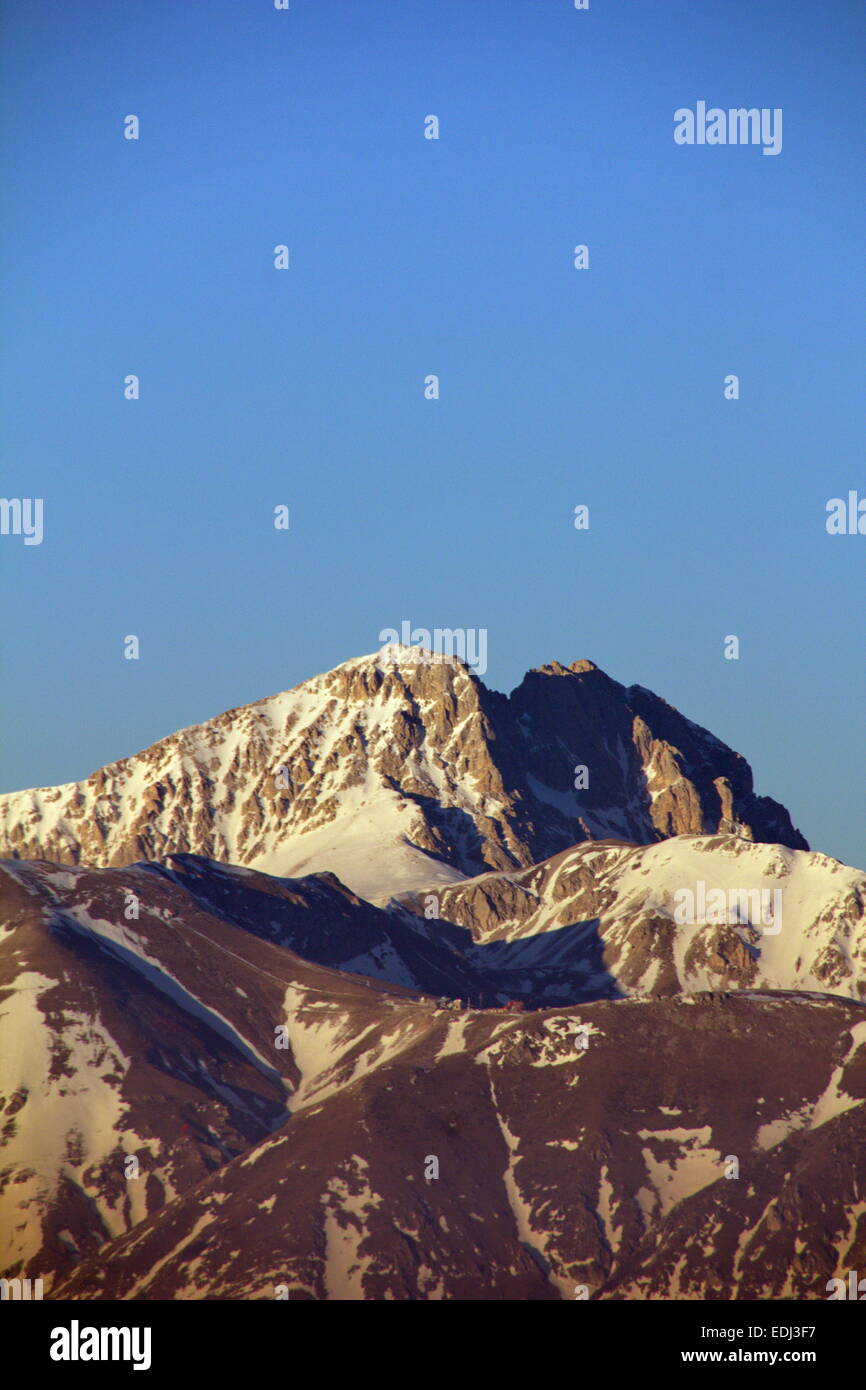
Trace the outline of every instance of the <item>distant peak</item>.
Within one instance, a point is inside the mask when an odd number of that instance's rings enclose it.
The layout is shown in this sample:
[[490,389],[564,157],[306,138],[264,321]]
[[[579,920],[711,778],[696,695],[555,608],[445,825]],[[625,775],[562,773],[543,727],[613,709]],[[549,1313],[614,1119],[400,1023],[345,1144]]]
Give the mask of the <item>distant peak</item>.
[[533,673],[557,675],[562,676],[570,674],[581,674],[592,671],[600,670],[595,663],[588,659],[581,659],[567,666],[555,660],[533,669]]

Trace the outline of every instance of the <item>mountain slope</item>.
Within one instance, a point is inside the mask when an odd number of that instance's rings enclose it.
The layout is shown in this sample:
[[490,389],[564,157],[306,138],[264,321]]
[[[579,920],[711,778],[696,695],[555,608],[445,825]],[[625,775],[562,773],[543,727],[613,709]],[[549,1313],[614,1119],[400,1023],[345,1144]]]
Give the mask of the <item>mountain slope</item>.
[[[567,1003],[577,999],[747,988],[826,992],[866,1000],[866,874],[820,854],[754,843],[736,836],[692,837],[682,835],[646,847],[604,842],[579,845],[527,870],[487,874],[435,890],[435,907],[443,921],[469,929],[476,946],[463,955],[509,996],[534,1002]],[[421,917],[429,909],[430,895],[406,895],[400,903]],[[701,884],[706,904],[701,912]]]
[[[708,965],[686,976],[680,996],[644,948],[660,933],[675,964],[694,952],[701,935],[683,927],[688,951],[670,950],[672,927],[639,907],[674,864],[706,871],[720,863],[738,876],[744,860],[790,879],[807,922],[799,948],[807,975],[824,962],[831,985],[844,959],[840,913],[851,910],[863,877],[831,861],[727,837],[720,843],[676,839],[646,848],[588,843],[535,868],[463,883],[442,904],[467,925],[373,909],[329,876],[289,882],[193,857],[105,870],[12,860],[0,877],[0,1275],[42,1277],[52,1298],[292,1298],[320,1299],[572,1299],[579,1285],[593,1298],[815,1297],[860,1254],[866,1227],[866,1009],[852,1000],[786,991],[701,992]],[[337,961],[402,978],[415,972],[494,995],[524,976],[543,998],[553,971],[560,991],[599,988],[584,946],[565,951],[557,913],[573,919],[594,899],[619,957],[609,975],[652,997],[600,1000],[518,1014],[478,1008],[447,1012],[411,990],[334,968]],[[851,932],[847,956],[859,960],[861,938]],[[755,977],[731,970],[729,982],[747,987]]]
[[[208,911],[170,875],[142,867],[106,871],[18,861],[0,871],[0,1275],[43,1277],[47,1288],[73,1264],[271,1132],[325,1075],[329,1090],[337,1090],[378,1055],[401,1048],[402,1036],[392,1017],[391,998],[402,991],[378,983],[303,960],[290,950]],[[305,906],[300,893],[288,908],[314,917],[328,936],[327,888]],[[351,954],[373,908],[357,904],[358,932],[346,931],[345,949]],[[139,916],[129,921],[124,912],[134,896]],[[138,1160],[139,1173],[130,1172],[128,1159]]]
[[556,663],[529,673],[509,698],[487,689],[463,663],[418,661],[418,650],[404,648],[398,661],[379,653],[346,663],[283,694],[223,714],[99,770],[83,782],[0,796],[0,857],[114,866],[186,852],[291,878],[320,869],[335,873],[356,892],[377,902],[428,884],[445,884],[485,870],[525,867],[584,840],[613,837],[648,844],[672,835],[728,832],[803,849],[808,847],[782,806],[755,793],[746,760],[645,689],[621,686],[585,660],[567,668]]
[[[543,1300],[620,1297],[624,1278],[643,1279],[635,1297],[680,1284],[652,1272],[667,1267],[675,1236],[684,1296],[713,1298],[728,1289],[740,1242],[744,1288],[766,1297],[826,1298],[826,1281],[861,1257],[866,1205],[866,1150],[862,1142],[866,1102],[866,1026],[863,1007],[838,1001],[742,994],[585,1005],[516,1019],[478,1013],[450,1026],[431,1015],[399,1056],[382,1060],[341,1091],[297,1111],[282,1130],[84,1262],[57,1291],[62,1298],[373,1300]],[[807,1213],[809,1226],[785,1225],[789,1213]],[[724,1220],[717,1231],[707,1217],[724,1203]],[[425,1018],[423,1004],[395,1006]],[[578,1028],[589,1037],[586,1048],[575,1046]]]

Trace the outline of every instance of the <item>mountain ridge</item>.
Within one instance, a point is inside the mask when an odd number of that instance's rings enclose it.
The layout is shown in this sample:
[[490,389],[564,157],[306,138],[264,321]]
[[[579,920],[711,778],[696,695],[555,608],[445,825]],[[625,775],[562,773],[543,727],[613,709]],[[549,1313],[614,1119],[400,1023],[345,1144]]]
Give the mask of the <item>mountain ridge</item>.
[[[827,1280],[858,1255],[866,1187],[866,876],[821,856],[729,837],[676,837],[647,847],[588,841],[528,869],[492,872],[438,892],[438,915],[428,919],[422,903],[375,908],[327,873],[290,881],[188,855],[108,869],[12,859],[0,867],[0,1274],[44,1278],[51,1298],[278,1298],[308,1299],[572,1298],[579,1283],[591,1298],[821,1296]],[[741,883],[758,874],[785,884],[784,926],[769,944],[751,929],[675,924],[666,905],[672,885],[701,873]],[[806,1258],[797,1243],[799,1222],[823,1233]],[[529,1012],[502,1010],[503,1001],[526,996]]]
[[783,805],[755,793],[747,760],[642,686],[624,687],[588,661],[537,667],[507,696],[488,689],[464,663],[401,647],[398,655],[358,657],[285,691],[176,732],[136,754],[100,768],[83,781],[0,796],[0,857],[111,866],[188,852],[286,877],[329,869],[360,895],[379,902],[427,884],[451,882],[486,870],[526,867],[579,842],[609,838],[649,844],[676,834],[735,833],[750,839],[809,849]]

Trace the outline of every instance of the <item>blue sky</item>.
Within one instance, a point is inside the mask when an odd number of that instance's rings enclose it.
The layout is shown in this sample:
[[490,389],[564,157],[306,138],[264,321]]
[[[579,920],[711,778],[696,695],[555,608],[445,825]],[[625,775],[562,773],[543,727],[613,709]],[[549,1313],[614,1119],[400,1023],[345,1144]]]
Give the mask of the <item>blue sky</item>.
[[[815,849],[864,865],[864,536],[827,536],[826,501],[866,487],[862,414],[864,350],[863,67],[866,10],[854,0],[727,0],[724,5],[597,0],[583,13],[566,0],[293,0],[287,13],[265,0],[148,0],[148,4],[18,0],[2,5],[2,494],[45,499],[44,543],[2,535],[3,791],[78,778],[181,727],[274,692],[377,646],[380,629],[401,624],[488,629],[488,684],[509,691],[532,665],[589,657],[619,680],[648,686],[748,757],[760,791],[782,800]],[[783,109],[783,149],[676,146],[673,111],[697,104]],[[123,636],[140,637],[141,660],[123,660]],[[141,400],[123,400],[126,374],[140,375]],[[290,531],[273,530],[276,504],[291,507]],[[273,269],[273,247],[290,246],[290,270]],[[589,245],[590,269],[574,270],[572,247]],[[440,375],[440,400],[423,399],[426,374]],[[740,400],[723,399],[726,374],[739,374]],[[590,530],[573,529],[576,504],[590,506]],[[723,659],[726,635],[739,635],[740,661]],[[121,134],[128,113],[142,122],[137,143]],[[440,117],[440,140],[424,139],[426,115]]]

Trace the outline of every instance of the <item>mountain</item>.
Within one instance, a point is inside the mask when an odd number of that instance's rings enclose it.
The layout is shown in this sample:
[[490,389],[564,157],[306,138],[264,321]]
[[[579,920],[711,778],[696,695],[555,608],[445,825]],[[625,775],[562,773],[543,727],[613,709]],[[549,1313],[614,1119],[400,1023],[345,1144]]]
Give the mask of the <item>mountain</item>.
[[76,1267],[55,1292],[63,1299],[536,1300],[669,1296],[696,1299],[731,1297],[826,1299],[827,1281],[862,1266],[866,1205],[866,1029],[863,1006],[827,999],[743,994],[595,1004],[521,1017],[472,1013],[450,1024],[419,1001],[394,1004],[393,1024],[404,1029],[402,1048],[363,1067],[339,1090],[319,1085],[283,1127]]
[[782,805],[754,793],[751,771],[745,759],[641,686],[623,687],[586,660],[565,668],[557,663],[530,672],[509,697],[490,690],[460,660],[423,660],[418,648],[401,648],[394,660],[381,653],[354,660],[285,692],[172,735],[142,752],[101,769],[82,782],[0,796],[0,857],[109,867],[188,853],[289,878],[320,870],[333,872],[356,893],[378,902],[429,885],[444,885],[485,871],[525,868],[583,841],[612,838],[648,845],[674,835],[728,833],[803,850],[809,849]]
[[[587,843],[530,870],[482,876],[441,894],[439,919],[427,918],[413,898],[381,911],[326,874],[289,881],[191,856],[105,870],[20,860],[0,865],[0,1276],[43,1278],[52,1298],[272,1298],[283,1285],[291,1298],[573,1298],[578,1283],[594,1298],[823,1296],[823,1284],[855,1257],[866,1208],[866,1008],[852,999],[754,984],[816,983],[862,996],[862,933],[842,926],[861,899],[864,877],[820,857],[725,837],[720,843],[685,837],[645,848]],[[786,881],[785,954],[742,972],[713,929],[679,925],[640,904],[693,872],[743,878],[743,867]],[[520,993],[548,1006],[523,1013],[464,1006],[467,996],[496,1004]],[[428,989],[456,999],[455,1011],[429,998]]]
[[542,863],[520,871],[489,873],[425,894],[405,895],[399,902],[421,920],[434,904],[440,920],[469,931],[473,946],[462,946],[466,961],[482,968],[488,987],[533,1004],[575,1002],[582,998],[666,995],[742,988],[813,991],[866,1001],[866,874],[821,854],[750,842],[737,836],[679,836],[646,847],[603,842],[581,844]]
[[[232,925],[219,911],[208,911],[168,872],[145,867],[103,871],[18,861],[0,868],[0,1275],[43,1277],[49,1284],[76,1262],[271,1133],[328,1068],[333,1085],[402,1045],[391,1002],[405,990],[309,962],[267,938],[281,911],[276,897],[264,894],[258,933]],[[286,893],[286,919],[310,918],[309,935],[321,935],[317,954],[333,955],[341,933],[344,956],[366,947],[381,952],[393,969],[402,969],[387,933],[372,939],[369,920],[377,911],[352,899],[340,885],[273,885]],[[441,985],[434,948],[419,938],[419,970]],[[452,960],[452,980],[462,984],[458,961],[442,946],[438,958]],[[127,1159],[138,1159],[141,1177],[127,1178]]]
[[42,1278],[51,1299],[818,1299],[866,1258],[866,875],[810,850],[781,805],[755,795],[746,761],[645,689],[618,685],[587,661],[530,672],[509,698],[488,690],[466,666],[403,652],[355,660],[285,693],[183,731],[76,784],[0,797],[0,1143],[0,1277]]

